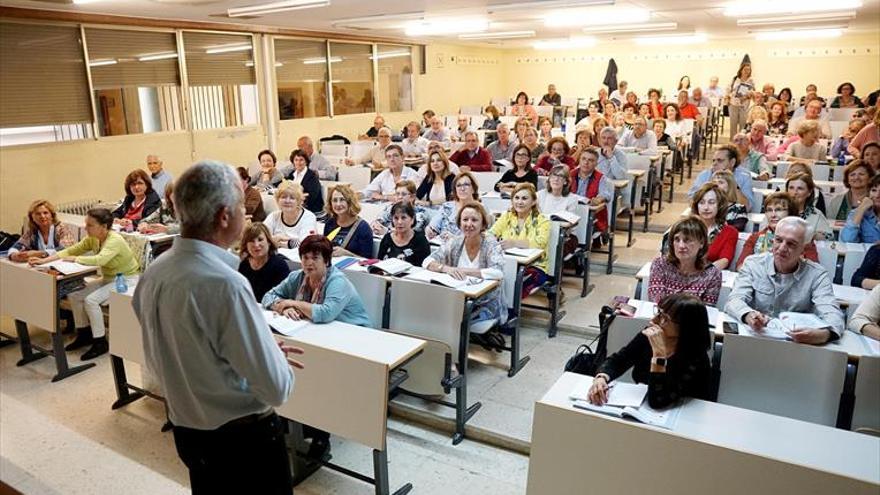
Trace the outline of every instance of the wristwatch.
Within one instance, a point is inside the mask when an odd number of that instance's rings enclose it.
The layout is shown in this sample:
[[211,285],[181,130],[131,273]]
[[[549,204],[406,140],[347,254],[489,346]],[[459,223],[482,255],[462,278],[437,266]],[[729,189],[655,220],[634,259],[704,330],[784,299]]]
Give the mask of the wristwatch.
[[667,364],[667,358],[663,357],[654,357],[651,359],[651,363],[656,365],[665,367]]

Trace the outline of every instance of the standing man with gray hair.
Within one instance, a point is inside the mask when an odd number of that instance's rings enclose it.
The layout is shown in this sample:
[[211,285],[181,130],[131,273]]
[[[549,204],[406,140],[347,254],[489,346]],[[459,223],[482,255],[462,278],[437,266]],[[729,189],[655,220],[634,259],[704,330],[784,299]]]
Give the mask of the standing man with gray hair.
[[151,154],[146,157],[146,164],[151,175],[152,187],[162,199],[164,197],[165,189],[169,183],[173,182],[173,178],[170,173],[163,169],[163,162],[160,157],[154,154]]
[[143,343],[147,366],[156,374],[167,405],[178,455],[189,470],[193,494],[235,493],[291,494],[291,477],[281,421],[272,408],[286,402],[295,382],[291,366],[302,368],[301,364],[286,355],[303,353],[299,348],[280,346],[274,340],[248,282],[237,270],[239,259],[226,250],[239,241],[245,221],[241,180],[229,165],[203,160],[183,172],[174,190],[174,204],[181,226],[181,234],[169,251],[150,266],[141,278],[134,293],[133,306],[143,330]]
[[834,296],[831,278],[820,264],[803,258],[804,247],[814,238],[812,230],[806,221],[798,217],[790,216],[779,221],[775,230],[771,252],[747,257],[740,270],[724,310],[739,322],[747,324],[759,335],[771,320],[783,312],[812,313],[828,325],[821,328],[796,328],[788,332],[788,336],[796,342],[811,344],[821,344],[840,338],[845,328],[844,319]]

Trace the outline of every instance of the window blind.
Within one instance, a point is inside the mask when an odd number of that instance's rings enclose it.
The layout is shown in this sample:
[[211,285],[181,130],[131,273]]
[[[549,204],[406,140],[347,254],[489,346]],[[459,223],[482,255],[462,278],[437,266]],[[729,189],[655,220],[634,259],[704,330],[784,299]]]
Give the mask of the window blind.
[[89,55],[93,86],[97,90],[129,87],[171,85],[179,85],[177,50],[174,33],[108,29],[86,29],[85,34]]
[[184,35],[184,43],[186,58],[186,68],[189,86],[226,85],[255,85],[252,36],[195,32],[186,31]]

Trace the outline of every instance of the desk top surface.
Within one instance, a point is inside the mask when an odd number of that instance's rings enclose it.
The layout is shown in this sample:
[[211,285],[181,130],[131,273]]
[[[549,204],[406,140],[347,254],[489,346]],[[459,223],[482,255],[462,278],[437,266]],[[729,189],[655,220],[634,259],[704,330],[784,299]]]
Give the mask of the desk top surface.
[[859,480],[880,484],[880,438],[764,413],[696,399],[685,400],[672,429],[666,430],[635,422],[574,408],[568,396],[576,386],[589,387],[592,381],[591,377],[565,372],[538,403],[566,410],[574,414],[590,415],[631,425],[631,427],[657,431],[724,448]]

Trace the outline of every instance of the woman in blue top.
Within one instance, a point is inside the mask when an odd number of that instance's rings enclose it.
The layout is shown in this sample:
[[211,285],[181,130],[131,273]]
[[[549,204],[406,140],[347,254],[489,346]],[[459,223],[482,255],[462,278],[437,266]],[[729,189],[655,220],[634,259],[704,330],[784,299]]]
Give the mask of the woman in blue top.
[[859,205],[850,211],[845,225],[840,234],[840,240],[844,242],[873,243],[880,241],[880,175],[875,175],[870,182],[870,190],[867,198],[863,198]]
[[326,237],[318,235],[310,235],[301,242],[299,248],[302,269],[293,272],[282,282],[264,295],[261,302],[264,307],[295,320],[308,319],[315,323],[322,323],[337,321],[367,327],[375,326],[368,316],[364,303],[352,284],[339,269],[331,265],[333,246]]
[[[340,184],[329,187],[326,208],[327,218],[324,228],[324,234],[334,246],[332,256],[356,256],[371,259],[373,250],[373,235],[369,223],[358,216],[361,210],[357,195],[349,185]],[[330,263],[329,256],[326,261]]]

